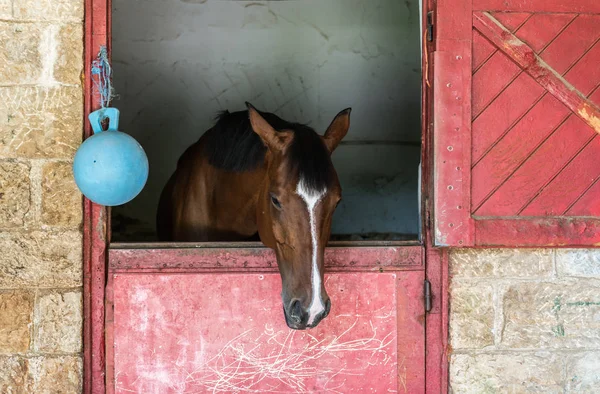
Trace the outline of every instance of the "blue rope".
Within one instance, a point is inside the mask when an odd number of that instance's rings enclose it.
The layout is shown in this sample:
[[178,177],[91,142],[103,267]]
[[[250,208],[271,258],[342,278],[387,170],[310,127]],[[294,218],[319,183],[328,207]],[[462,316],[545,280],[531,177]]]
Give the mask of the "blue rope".
[[100,95],[101,103],[101,107],[105,108],[109,105],[110,101],[116,97],[115,91],[112,85],[112,68],[108,60],[107,47],[102,46],[96,59],[92,63],[91,74],[92,72],[92,78],[97,89]]

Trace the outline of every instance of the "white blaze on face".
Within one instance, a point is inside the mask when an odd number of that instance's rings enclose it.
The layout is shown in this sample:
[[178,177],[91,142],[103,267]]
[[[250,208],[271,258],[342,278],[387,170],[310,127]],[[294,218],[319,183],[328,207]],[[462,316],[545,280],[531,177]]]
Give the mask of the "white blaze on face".
[[301,179],[297,186],[296,193],[303,199],[307,206],[309,215],[311,238],[311,254],[312,266],[311,273],[312,293],[311,302],[309,308],[309,316],[307,324],[312,324],[317,316],[325,310],[325,306],[322,301],[321,294],[321,278],[317,262],[319,246],[318,243],[319,237],[317,233],[317,229],[315,217],[315,210],[317,205],[325,194],[327,190],[318,191],[309,189]]

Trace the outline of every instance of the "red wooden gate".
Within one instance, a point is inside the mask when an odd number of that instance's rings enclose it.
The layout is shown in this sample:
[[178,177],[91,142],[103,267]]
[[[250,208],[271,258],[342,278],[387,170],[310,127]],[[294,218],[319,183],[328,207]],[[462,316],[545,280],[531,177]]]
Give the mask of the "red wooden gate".
[[189,247],[173,249],[119,248],[110,250],[107,308],[107,381],[116,393],[179,393],[220,392],[236,393],[315,392],[339,393],[360,392],[384,393],[393,392],[415,393],[424,392],[425,344],[423,289],[425,274],[421,246],[375,247],[333,247],[326,250],[326,285],[332,301],[332,313],[316,329],[301,331],[289,330],[285,324],[280,300],[281,284],[274,254],[265,248],[231,248],[215,247],[193,248]]
[[600,42],[600,3],[596,0],[476,0],[470,1],[438,0],[434,87],[435,169],[434,213],[435,243],[441,246],[495,245],[504,246],[561,245],[593,245],[600,242],[600,134]]

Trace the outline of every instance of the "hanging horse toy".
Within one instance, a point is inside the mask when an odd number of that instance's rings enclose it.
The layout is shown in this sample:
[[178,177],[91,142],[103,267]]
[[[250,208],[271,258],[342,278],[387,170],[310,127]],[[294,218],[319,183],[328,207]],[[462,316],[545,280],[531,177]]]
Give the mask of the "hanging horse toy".
[[[89,118],[94,134],[83,142],[75,154],[73,169],[75,181],[79,189],[87,198],[95,203],[106,206],[116,206],[124,204],[135,198],[143,189],[148,179],[149,167],[147,156],[141,145],[131,136],[118,130],[120,110],[107,106],[115,95],[111,83],[112,70],[109,63],[106,48],[103,47],[92,65],[92,76],[96,76],[95,84],[100,94],[102,108],[89,114]],[[106,131],[103,126],[107,121]]]

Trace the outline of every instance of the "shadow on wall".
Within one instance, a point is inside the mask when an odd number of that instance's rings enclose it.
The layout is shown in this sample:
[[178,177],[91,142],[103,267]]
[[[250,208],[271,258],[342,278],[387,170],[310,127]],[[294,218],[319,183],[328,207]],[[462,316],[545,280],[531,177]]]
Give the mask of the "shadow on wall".
[[115,84],[119,98],[112,104],[120,108],[122,129],[135,137],[144,147],[150,161],[150,176],[145,190],[131,203],[114,209],[113,226],[114,239],[119,240],[125,231],[147,240],[154,231],[154,217],[160,192],[184,150],[212,126],[214,117],[220,110],[243,110],[245,101],[250,101],[260,109],[276,113],[287,120],[306,123],[322,133],[338,110],[353,106],[351,131],[333,157],[344,191],[344,199],[334,218],[333,233],[417,233],[417,173],[420,151],[420,76],[418,3],[409,7],[394,0],[358,1],[339,0],[290,2],[225,2],[187,3],[176,0],[148,0],[143,3],[113,0],[113,60]]

